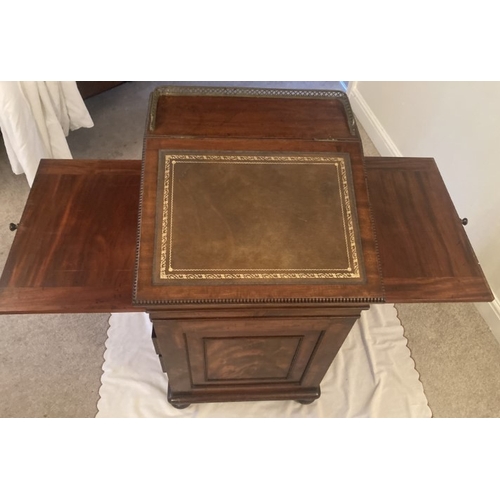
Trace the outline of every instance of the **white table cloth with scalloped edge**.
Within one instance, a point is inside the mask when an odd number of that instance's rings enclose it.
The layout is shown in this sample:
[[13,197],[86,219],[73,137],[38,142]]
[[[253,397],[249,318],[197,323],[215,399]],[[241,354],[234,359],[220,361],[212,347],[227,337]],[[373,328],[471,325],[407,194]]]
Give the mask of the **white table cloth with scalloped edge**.
[[321,417],[427,417],[432,416],[400,322],[393,304],[372,305],[368,311],[363,311],[360,319],[353,328],[328,371],[321,385],[322,396],[311,405],[302,405],[293,401],[278,401],[194,404],[183,410],[174,409],[167,401],[167,375],[163,373],[151,340],[152,325],[146,313],[117,313],[111,315],[108,333],[97,417],[154,417],[173,418],[212,417],[225,418],[238,417],[271,418],[294,417],[310,418]]

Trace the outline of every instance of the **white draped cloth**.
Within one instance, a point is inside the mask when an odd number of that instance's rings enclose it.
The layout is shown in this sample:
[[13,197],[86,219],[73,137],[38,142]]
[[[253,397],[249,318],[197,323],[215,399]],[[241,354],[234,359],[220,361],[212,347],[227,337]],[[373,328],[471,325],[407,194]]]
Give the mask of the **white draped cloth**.
[[363,311],[332,364],[321,384],[322,397],[310,405],[302,405],[292,401],[274,401],[194,404],[183,410],[174,409],[167,401],[167,376],[162,370],[151,340],[152,325],[146,313],[115,313],[111,315],[103,367],[97,418],[141,417],[186,418],[200,417],[205,418],[337,418],[342,417],[415,418],[432,417],[431,411],[407,344],[403,329],[393,304],[375,304],[367,311]]
[[11,167],[15,174],[26,174],[28,184],[32,185],[41,158],[58,158],[67,159],[72,158],[66,138],[70,130],[75,130],[82,127],[89,128],[94,125],[89,113],[78,90],[76,82],[20,81],[0,82],[0,127]]

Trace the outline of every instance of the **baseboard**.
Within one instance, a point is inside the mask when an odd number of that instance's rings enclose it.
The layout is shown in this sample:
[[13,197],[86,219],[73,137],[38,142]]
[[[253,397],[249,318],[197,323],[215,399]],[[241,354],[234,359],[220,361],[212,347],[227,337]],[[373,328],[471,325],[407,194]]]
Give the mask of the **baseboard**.
[[351,106],[355,115],[365,130],[379,152],[383,156],[403,156],[373,112],[360,93],[357,88],[357,82],[352,82],[348,88],[348,93]]
[[476,307],[487,324],[491,330],[496,339],[500,344],[500,302],[499,298],[495,296],[495,300],[493,302],[485,303],[475,303]]

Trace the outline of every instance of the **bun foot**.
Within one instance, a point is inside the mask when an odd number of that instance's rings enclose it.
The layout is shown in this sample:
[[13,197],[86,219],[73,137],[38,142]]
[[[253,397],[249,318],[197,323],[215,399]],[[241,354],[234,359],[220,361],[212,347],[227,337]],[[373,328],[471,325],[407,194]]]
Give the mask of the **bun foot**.
[[181,404],[181,403],[178,404],[170,402],[171,405],[175,408],[179,410],[182,410],[190,406],[190,404],[188,403]]
[[316,399],[310,399],[305,400],[295,400],[296,402],[301,404],[304,405],[308,405],[314,402]]
[[168,386],[167,397],[168,402],[175,408],[179,410],[185,409],[186,408],[190,406],[190,403],[180,403],[172,402],[171,397],[171,393],[170,386]]

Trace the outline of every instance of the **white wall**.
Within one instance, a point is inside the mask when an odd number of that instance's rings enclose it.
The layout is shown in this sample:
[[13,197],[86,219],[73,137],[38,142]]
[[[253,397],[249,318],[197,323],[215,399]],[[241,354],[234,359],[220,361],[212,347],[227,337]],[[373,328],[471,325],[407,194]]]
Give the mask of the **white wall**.
[[[467,217],[469,221],[466,230],[483,270],[496,297],[500,297],[500,82],[352,82],[349,89],[350,100],[355,113],[382,155],[434,157],[460,217]],[[490,323],[494,320],[500,322],[500,304],[497,299],[491,306],[478,306],[481,312],[494,331],[496,327]]]

